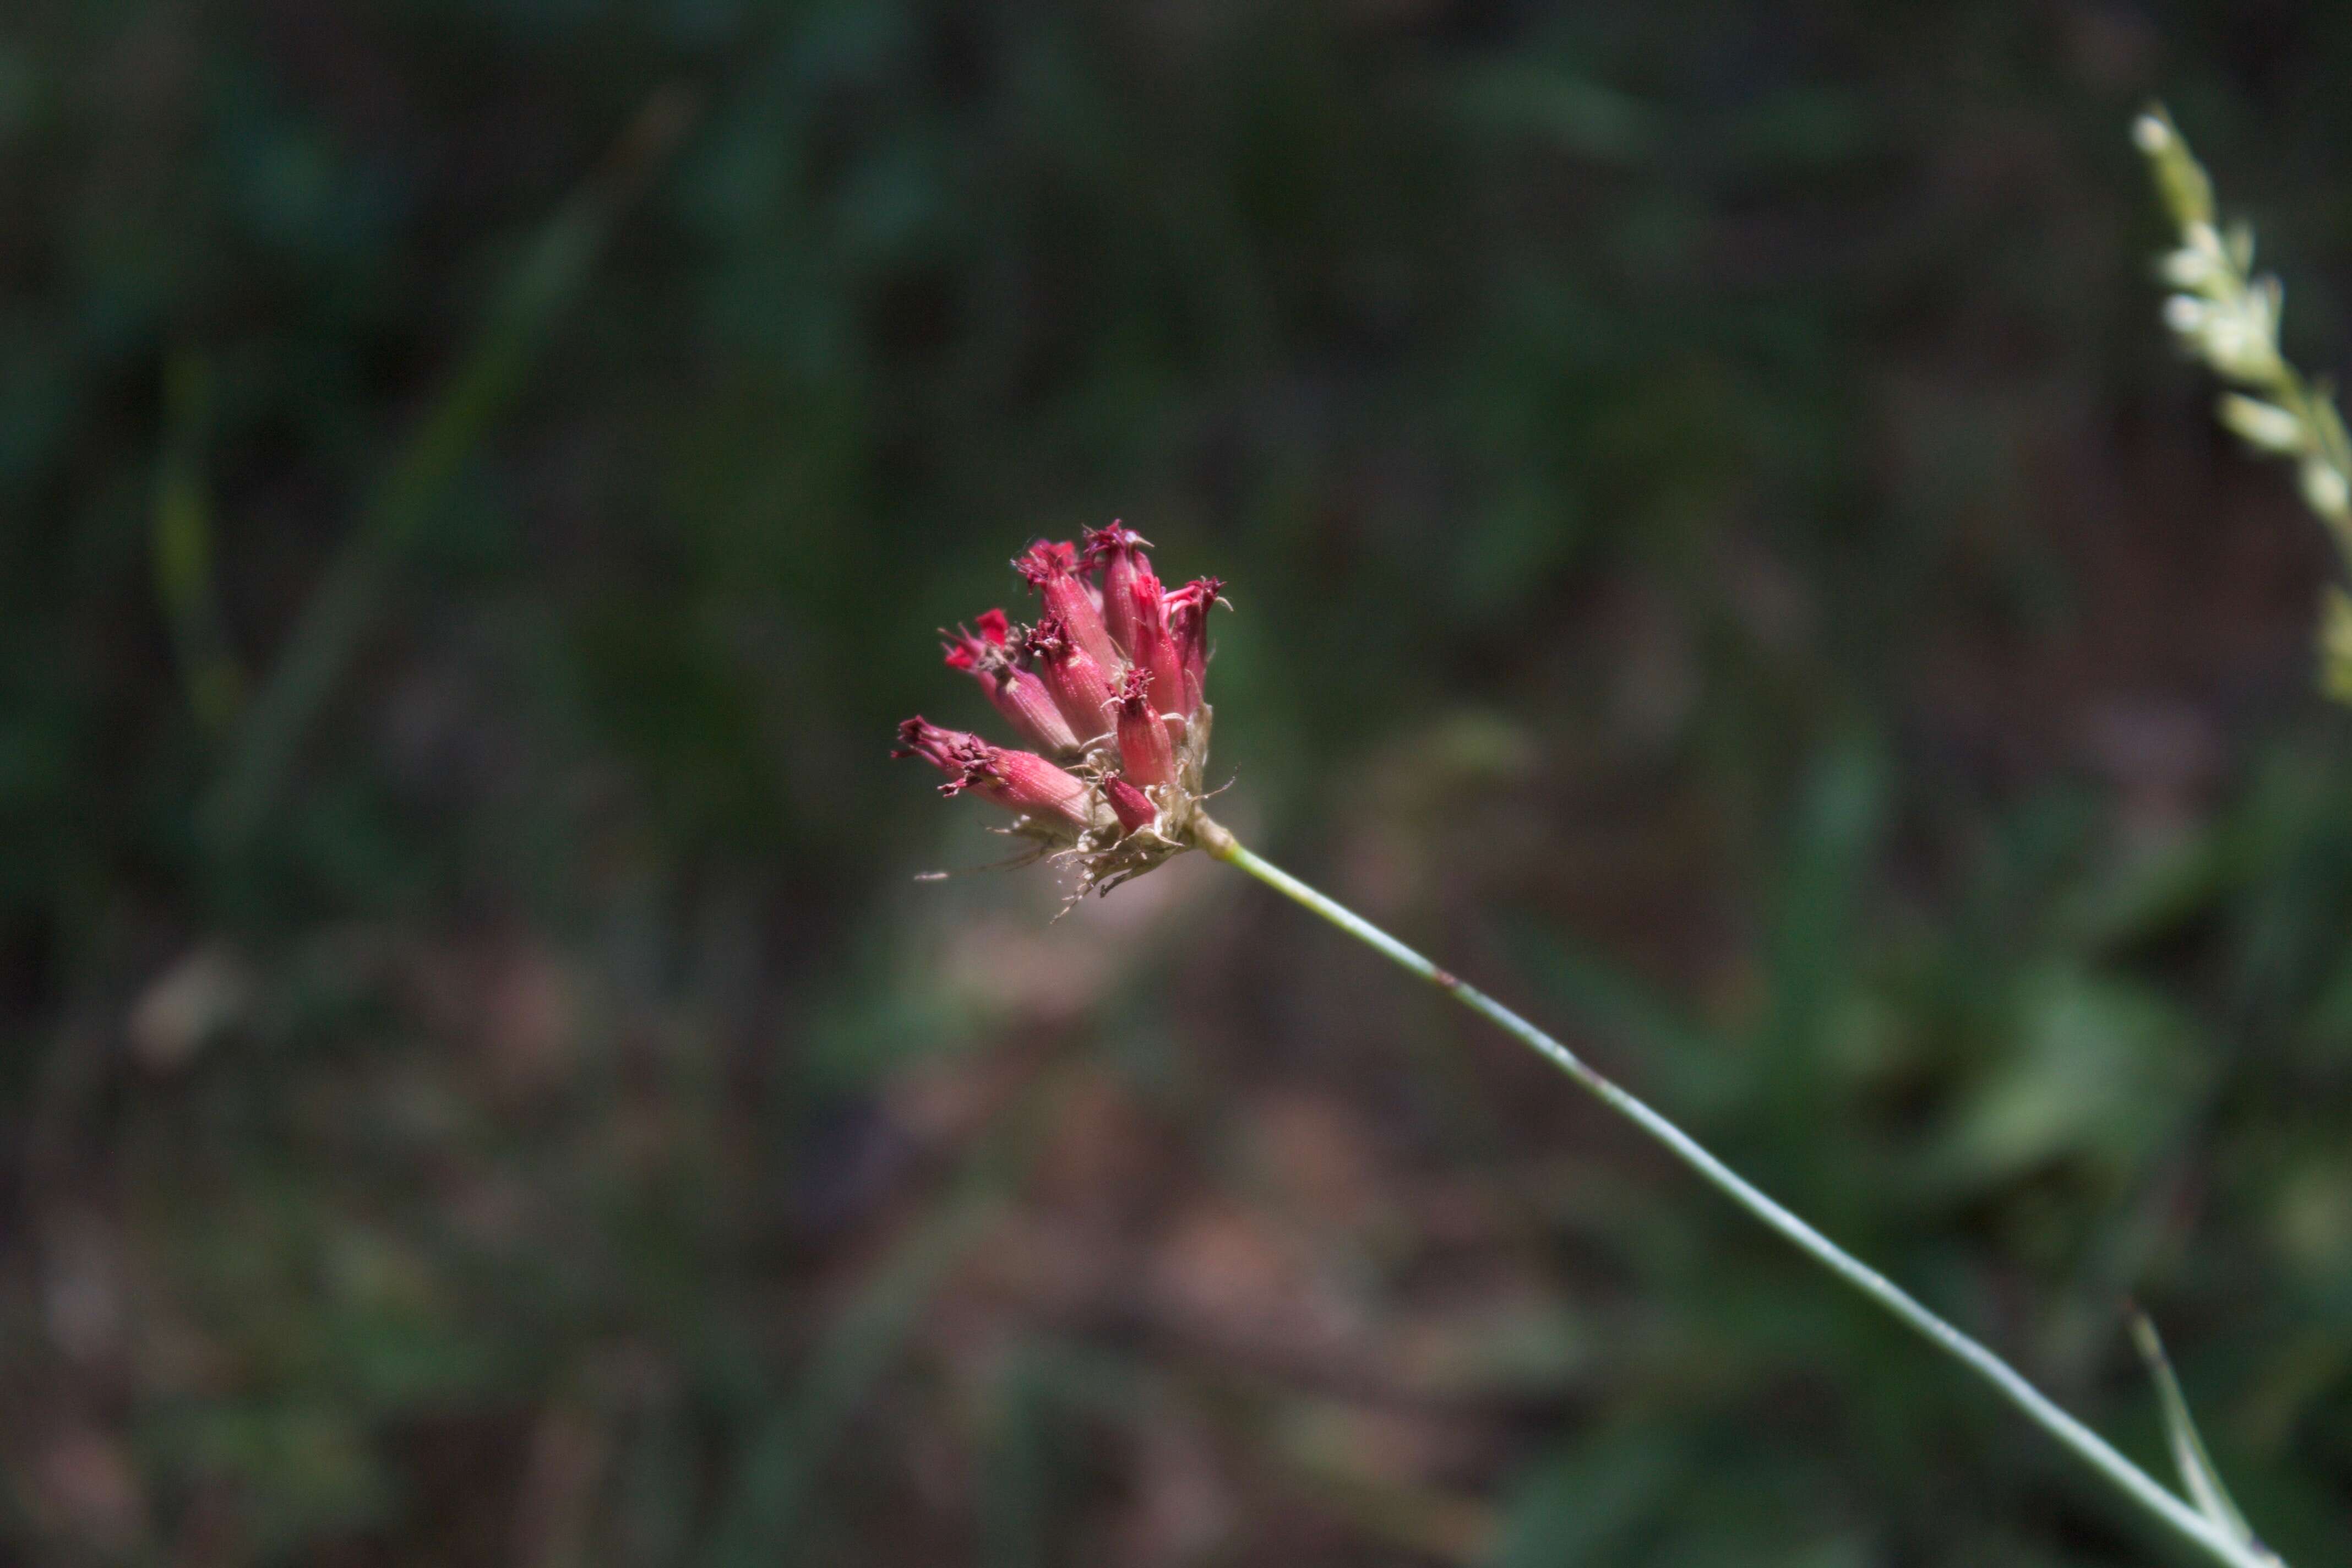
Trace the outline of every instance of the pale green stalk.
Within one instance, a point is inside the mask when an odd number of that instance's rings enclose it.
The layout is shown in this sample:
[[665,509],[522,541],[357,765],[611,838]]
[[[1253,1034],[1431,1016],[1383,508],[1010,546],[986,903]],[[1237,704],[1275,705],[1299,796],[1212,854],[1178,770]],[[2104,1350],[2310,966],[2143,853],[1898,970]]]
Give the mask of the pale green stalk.
[[2241,1540],[2149,1476],[2090,1428],[2065,1412],[1983,1344],[1965,1334],[1741,1177],[1660,1113],[1595,1070],[1558,1040],[1342,905],[1255,855],[1205,816],[1196,818],[1192,837],[1209,854],[1241,869],[1434,985],[1537,1051],[1763,1223],[1972,1371],[2134,1502],[2212,1561],[2236,1568],[2283,1568],[2278,1558],[2252,1540]]

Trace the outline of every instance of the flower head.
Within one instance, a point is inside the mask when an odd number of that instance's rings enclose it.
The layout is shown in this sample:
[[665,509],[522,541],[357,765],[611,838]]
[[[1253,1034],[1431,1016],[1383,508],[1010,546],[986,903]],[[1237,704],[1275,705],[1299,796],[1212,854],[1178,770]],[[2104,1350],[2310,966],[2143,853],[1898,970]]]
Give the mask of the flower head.
[[1220,581],[1207,577],[1167,592],[1153,571],[1141,535],[1118,522],[1088,533],[1084,551],[1066,542],[1036,541],[1013,563],[1043,602],[1036,623],[1016,629],[1000,609],[975,617],[976,628],[942,632],[947,665],[973,676],[988,700],[1036,752],[1009,750],[918,717],[902,723],[898,755],[927,760],[947,775],[942,795],[976,794],[1015,815],[1006,830],[1080,868],[1079,891],[1108,889],[1158,865],[1216,831],[1201,810],[1212,711],[1202,698],[1209,658],[1205,612],[1219,600]]

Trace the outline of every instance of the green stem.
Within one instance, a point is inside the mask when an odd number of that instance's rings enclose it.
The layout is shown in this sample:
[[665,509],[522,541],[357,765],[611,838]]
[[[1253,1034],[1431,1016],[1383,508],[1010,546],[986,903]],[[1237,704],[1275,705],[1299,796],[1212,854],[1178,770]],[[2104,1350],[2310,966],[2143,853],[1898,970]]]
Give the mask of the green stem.
[[2055,1404],[1983,1344],[1965,1334],[1741,1177],[1661,1114],[1593,1069],[1558,1040],[1339,903],[1254,854],[1205,816],[1196,824],[1194,839],[1213,857],[1240,868],[1454,997],[1543,1056],[1763,1223],[1990,1384],[1998,1392],[2138,1505],[2213,1561],[2237,1568],[2282,1568],[2278,1560],[2258,1546],[2242,1545]]

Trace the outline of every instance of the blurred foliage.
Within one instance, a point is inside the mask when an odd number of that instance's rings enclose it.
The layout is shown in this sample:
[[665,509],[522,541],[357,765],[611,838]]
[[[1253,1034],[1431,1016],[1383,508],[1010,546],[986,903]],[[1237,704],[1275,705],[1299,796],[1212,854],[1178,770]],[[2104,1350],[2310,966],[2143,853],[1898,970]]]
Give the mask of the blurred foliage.
[[1171,574],[1230,581],[1213,680],[1235,829],[1533,1012],[2129,1447],[2163,1463],[2161,1407],[2121,1331],[2126,1297],[2158,1319],[2222,1475],[2291,1562],[2340,1554],[2352,1510],[2352,739],[2307,683],[2326,552],[2285,489],[2209,428],[2206,390],[2159,339],[2129,114],[2161,91],[2290,282],[2289,353],[2318,367],[2346,342],[2352,13],[2283,4],[1543,6],[1494,0],[1097,5],[730,0],[39,0],[0,16],[0,997],[15,1044],[0,1070],[0,1538],[22,1563],[2102,1563],[2147,1560],[2131,1524],[1983,1392],[1630,1141],[1545,1070],[1213,866],[1182,862],[1059,921],[1045,874],[908,882],[992,844],[882,752],[901,714],[980,721],[929,633],[1016,592],[1002,563],[1027,537],[1126,517]]

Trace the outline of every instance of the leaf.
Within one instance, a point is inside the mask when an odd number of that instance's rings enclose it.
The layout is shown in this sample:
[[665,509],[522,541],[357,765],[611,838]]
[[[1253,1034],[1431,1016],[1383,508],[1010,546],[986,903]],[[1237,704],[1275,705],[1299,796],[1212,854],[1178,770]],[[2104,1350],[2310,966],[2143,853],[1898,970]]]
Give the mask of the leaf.
[[2163,1410],[2169,1443],[2187,1493],[2201,1512],[2234,1542],[2274,1562],[2278,1559],[2261,1548],[2250,1526],[2220,1478],[2189,1413],[2184,1396],[2151,1319],[2144,1312],[2134,1310],[2130,1321],[2131,1335],[2157,1385]]
[[696,117],[697,100],[673,86],[653,93],[604,163],[547,222],[512,264],[475,336],[372,495],[357,525],[313,591],[238,727],[232,748],[203,813],[221,846],[242,851],[268,823],[315,716],[351,668],[383,606],[394,571],[486,437],[515,403],[563,316],[583,293],[613,227],[651,174],[675,150]]
[[1958,1193],[1979,1191],[2016,1179],[2051,1161],[2079,1160],[2111,1183],[2128,1180],[2170,1133],[2205,1072],[2180,1012],[2154,989],[2062,966],[2028,976],[2019,985],[2008,1058],[1987,1067],[1960,1100],[1925,1154],[1921,1174],[1933,1187]]

